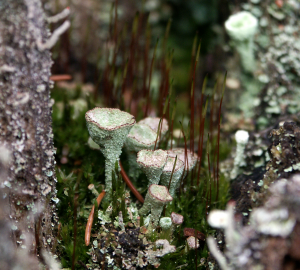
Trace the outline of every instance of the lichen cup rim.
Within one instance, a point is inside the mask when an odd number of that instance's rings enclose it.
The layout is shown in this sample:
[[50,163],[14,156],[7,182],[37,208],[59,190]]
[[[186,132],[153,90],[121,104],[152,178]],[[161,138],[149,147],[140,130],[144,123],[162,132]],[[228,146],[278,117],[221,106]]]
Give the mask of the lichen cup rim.
[[[137,153],[137,163],[144,167],[145,168],[163,168],[165,165],[167,161],[168,155],[166,151],[161,149],[156,150],[144,149]],[[155,162],[147,164],[146,162],[145,155],[148,153],[152,153],[153,155],[154,156],[148,159],[153,159],[155,154],[160,154],[160,156],[158,155],[155,156],[160,157],[160,159],[157,158],[156,161],[157,161],[155,164]]]
[[[108,108],[96,107],[86,112],[85,117],[86,121],[92,123],[93,123],[98,127],[103,130],[112,131],[125,127],[132,126],[136,123],[134,116],[117,108]],[[118,124],[119,125],[114,125],[108,126],[108,127],[97,121],[90,115],[90,114],[97,110],[98,112],[99,110],[107,112],[112,112],[116,113],[116,112],[121,115],[127,116],[127,118],[124,122],[123,118],[117,118],[123,121]]]
[[[235,38],[239,40],[243,40],[249,37],[250,36],[254,35],[255,32],[258,24],[258,22],[257,18],[247,11],[242,11],[229,16],[224,25],[225,25],[225,28],[229,35],[234,35]],[[241,35],[237,36],[234,33],[238,33]]]
[[[167,152],[169,157],[176,157],[177,155],[177,158],[185,163],[184,157],[185,155],[185,148],[175,148],[167,150]],[[198,156],[197,153],[194,152],[187,149],[187,158],[188,168],[186,168],[188,171],[192,169],[195,165],[198,160]]]
[[[154,146],[157,136],[155,132],[153,131],[149,125],[140,123],[136,123],[135,127],[134,125],[134,130],[131,130],[127,136],[127,137],[135,147],[140,147],[142,146],[146,148],[149,147]],[[149,132],[154,132],[152,133],[153,137],[153,140],[148,142],[145,142],[142,137],[139,133],[135,133],[133,134],[131,133],[140,127],[143,127],[149,129]]]
[[[162,120],[162,128],[161,132],[164,136],[169,129],[169,127],[167,119],[163,118],[155,117],[147,117],[142,119],[136,124],[141,124],[149,126],[155,133],[157,133],[158,127],[160,120]],[[157,124],[157,129],[156,127]]]
[[171,173],[173,171],[173,167],[174,168],[174,172],[180,171],[179,170],[183,167],[184,167],[184,162],[180,159],[177,157],[177,158],[175,169],[174,166],[174,165],[176,157],[177,156],[173,157],[175,156],[170,156],[168,155],[166,164],[163,170],[163,171],[162,175],[163,174]]
[[168,190],[165,186],[155,184],[151,184],[148,189],[149,191],[150,196],[157,201],[163,202],[164,203],[171,202],[173,199]]

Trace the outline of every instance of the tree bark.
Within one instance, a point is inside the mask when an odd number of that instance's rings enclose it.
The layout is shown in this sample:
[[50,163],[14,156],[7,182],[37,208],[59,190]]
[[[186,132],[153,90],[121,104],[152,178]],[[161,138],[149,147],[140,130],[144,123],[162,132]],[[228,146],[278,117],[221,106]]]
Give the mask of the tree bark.
[[50,51],[46,48],[40,49],[39,43],[45,43],[49,35],[47,28],[46,18],[41,6],[40,0],[0,0],[0,143],[10,150],[12,160],[9,165],[8,175],[1,184],[8,199],[8,213],[6,217],[9,221],[13,241],[19,246],[33,253],[40,254],[41,249],[52,250],[55,246],[55,237],[53,231],[57,223],[56,210],[56,183],[53,139],[51,113],[52,102],[50,98],[50,68],[52,64]]

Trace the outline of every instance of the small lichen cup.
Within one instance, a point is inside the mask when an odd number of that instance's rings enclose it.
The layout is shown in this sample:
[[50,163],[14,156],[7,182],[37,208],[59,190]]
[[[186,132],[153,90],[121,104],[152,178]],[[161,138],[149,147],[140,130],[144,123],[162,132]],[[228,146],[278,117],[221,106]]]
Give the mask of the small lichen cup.
[[253,16],[250,12],[243,11],[232,15],[231,15],[225,23],[225,27],[226,31],[233,41],[235,47],[239,54],[240,54],[242,66],[246,72],[254,72],[255,68],[254,47],[253,42],[254,35],[258,27],[258,22],[257,18]]
[[147,193],[143,207],[139,210],[139,214],[142,215],[146,215],[150,210],[151,212],[151,216],[148,228],[148,230],[151,234],[152,229],[156,227],[159,221],[162,212],[165,205],[173,200],[172,196],[169,194],[168,189],[164,186],[153,184],[148,188],[148,193]]
[[129,168],[128,174],[131,179],[136,180],[139,176],[141,171],[139,165],[138,165],[136,160],[137,156],[137,152],[144,149],[154,149],[157,136],[157,135],[151,128],[151,127],[145,124],[141,124],[137,123],[130,131],[125,141],[125,149],[127,153],[128,158]]
[[166,151],[160,149],[158,150],[142,150],[138,152],[137,157],[137,162],[142,169],[145,173],[148,179],[148,187],[152,184],[159,184],[161,174],[162,174],[165,165],[167,161],[168,156]]
[[169,129],[168,122],[167,120],[163,118],[153,117],[148,117],[139,121],[138,124],[143,124],[149,126],[157,135],[158,130],[160,130],[160,134],[161,138],[164,137]]
[[93,141],[100,146],[100,150],[103,154],[105,158],[105,182],[106,198],[110,200],[112,193],[112,171],[115,167],[115,163],[119,160],[119,157],[121,153],[124,142],[130,130],[136,122],[134,116],[126,112],[113,108],[101,108],[97,107],[93,109],[86,112],[85,116],[89,133]]
[[171,233],[172,221],[170,217],[163,217],[161,218],[160,219],[159,224],[162,230],[161,235],[160,233],[160,238],[165,239],[167,239],[169,242],[171,239],[172,234]]
[[194,168],[198,159],[198,155],[195,153],[187,149],[185,151],[185,148],[174,148],[172,149],[167,151],[169,157],[174,157],[174,159],[177,155],[177,159],[182,161],[183,163],[184,161],[184,166],[185,166],[183,174],[183,178],[185,178],[190,171]]
[[[176,160],[176,157],[172,157],[168,156],[167,162],[163,170],[161,177],[161,185],[163,185],[169,188],[169,192],[174,199],[176,189],[178,188],[180,184],[180,180],[182,176],[184,168],[184,163],[182,160],[178,159]],[[175,162],[175,160],[176,161],[176,165]],[[172,180],[171,177],[171,175],[172,176]],[[170,183],[170,188],[169,186]],[[175,167],[174,166],[175,163]],[[171,182],[170,181],[171,178]]]

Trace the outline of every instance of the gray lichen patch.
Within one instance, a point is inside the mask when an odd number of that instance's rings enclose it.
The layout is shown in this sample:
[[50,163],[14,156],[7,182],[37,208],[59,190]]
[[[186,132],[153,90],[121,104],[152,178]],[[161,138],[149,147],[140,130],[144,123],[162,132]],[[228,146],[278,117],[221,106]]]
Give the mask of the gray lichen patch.
[[[52,228],[56,225],[57,219],[55,212],[56,206],[51,199],[55,198],[56,184],[54,152],[51,114],[50,87],[49,79],[52,62],[49,50],[39,51],[37,47],[38,40],[47,40],[49,34],[44,14],[39,0],[16,1],[8,0],[0,3],[0,11],[2,18],[0,25],[0,37],[1,41],[0,58],[1,81],[0,86],[0,143],[6,145],[12,153],[12,160],[7,180],[10,185],[8,193],[10,200],[10,219],[14,222],[19,222],[18,230],[13,232],[14,237],[21,245],[31,250],[35,250],[37,246],[50,248],[54,246],[55,240]],[[34,240],[25,246],[20,238],[21,235],[31,235]],[[38,201],[38,205],[33,206],[33,203]]]
[[164,167],[167,161],[167,152],[163,150],[154,150],[156,151],[149,150],[140,150],[142,151],[138,152],[137,161],[141,166],[149,168],[149,167],[153,167],[162,168]]
[[139,226],[139,222],[136,223],[138,214],[134,205],[130,203],[130,197],[129,199],[127,213],[131,222],[123,223],[123,217],[119,212],[119,216],[113,221],[111,217],[111,206],[105,213],[99,210],[99,221],[95,224],[96,228],[95,229],[96,233],[92,235],[92,245],[88,253],[91,257],[89,264],[87,264],[88,269],[101,269],[103,264],[109,269],[144,269],[151,266],[158,267],[160,264],[160,258],[169,253],[177,251],[176,250],[175,246],[171,245],[166,239],[159,239],[154,243],[148,238],[147,231],[143,228]]
[[286,179],[279,179],[277,182],[270,185],[270,196],[261,207],[254,209],[250,216],[250,223],[244,227],[237,224],[233,217],[234,212],[232,206],[227,207],[225,214],[228,216],[228,221],[223,224],[225,228],[226,249],[225,252],[226,258],[218,249],[215,241],[211,236],[208,240],[208,244],[210,251],[216,259],[222,269],[258,269],[273,269],[277,266],[286,264],[286,258],[289,258],[289,263],[294,263],[298,257],[294,257],[294,253],[293,249],[300,244],[300,238],[295,236],[299,231],[299,222],[300,218],[299,205],[300,176],[298,174]]

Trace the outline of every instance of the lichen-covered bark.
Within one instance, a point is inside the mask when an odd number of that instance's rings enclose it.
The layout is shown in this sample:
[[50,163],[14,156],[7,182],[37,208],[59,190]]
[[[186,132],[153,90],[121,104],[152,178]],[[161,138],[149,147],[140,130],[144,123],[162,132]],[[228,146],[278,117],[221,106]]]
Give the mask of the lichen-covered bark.
[[[31,256],[26,252],[21,249],[16,249],[16,245],[13,243],[13,239],[11,237],[11,224],[7,218],[9,215],[9,202],[8,204],[9,197],[4,195],[9,192],[9,187],[4,187],[0,189],[0,251],[0,269],[25,269],[38,270],[40,269],[39,262],[36,256],[32,255]],[[7,148],[0,144],[0,184],[3,184],[7,179],[11,157],[11,153]]]
[[9,222],[14,240],[21,248],[26,248],[31,251],[39,253],[42,248],[53,248],[55,244],[53,230],[56,222],[55,211],[55,183],[53,135],[51,125],[51,105],[49,83],[50,69],[52,62],[49,50],[38,50],[37,42],[44,42],[49,36],[44,14],[39,0],[0,0],[0,143],[10,150],[12,157],[7,177],[1,185],[5,188],[9,203]]

